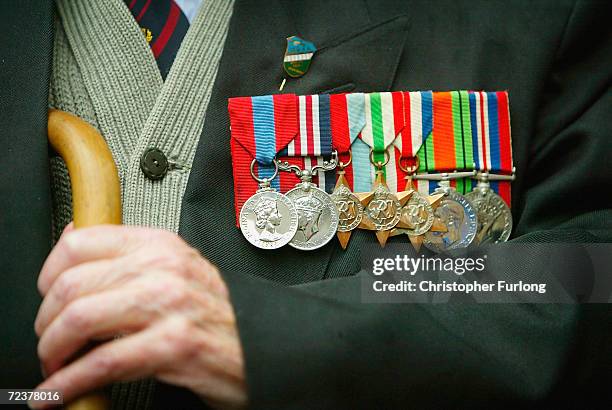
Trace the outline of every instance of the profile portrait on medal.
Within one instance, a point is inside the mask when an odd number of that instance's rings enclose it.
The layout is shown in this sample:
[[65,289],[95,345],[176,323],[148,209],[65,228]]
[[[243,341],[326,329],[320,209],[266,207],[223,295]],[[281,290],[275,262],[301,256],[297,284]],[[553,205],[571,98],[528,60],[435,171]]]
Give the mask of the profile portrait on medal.
[[432,232],[432,237],[436,238],[447,246],[451,245],[462,239],[461,229],[465,219],[464,208],[458,203],[454,201],[443,201],[441,205],[437,208],[436,215],[447,228],[447,232]]
[[277,206],[277,201],[271,198],[264,198],[255,206],[254,211],[256,217],[255,226],[260,230],[259,240],[266,242],[274,242],[280,239],[283,235],[276,231],[277,227],[282,223],[282,216],[279,212]]
[[319,232],[319,220],[321,216],[323,203],[311,195],[299,198],[295,201],[295,205],[298,212],[298,231],[302,233],[306,241],[310,240],[315,234]]

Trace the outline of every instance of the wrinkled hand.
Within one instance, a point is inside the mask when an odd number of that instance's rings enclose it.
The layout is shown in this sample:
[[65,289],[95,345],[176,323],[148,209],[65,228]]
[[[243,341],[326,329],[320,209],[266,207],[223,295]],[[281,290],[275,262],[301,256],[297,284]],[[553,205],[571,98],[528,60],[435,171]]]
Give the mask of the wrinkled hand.
[[[243,361],[234,315],[227,289],[216,268],[175,234],[160,230],[121,226],[99,226],[75,230],[67,228],[42,267],[38,282],[39,289],[44,298],[35,323],[35,329],[40,338],[38,352],[44,371],[48,377],[38,388],[60,390],[68,401],[91,390],[113,382],[153,376],[162,381],[188,388],[214,406],[228,408],[241,408],[246,402]],[[106,341],[72,362],[74,355],[91,341]]]

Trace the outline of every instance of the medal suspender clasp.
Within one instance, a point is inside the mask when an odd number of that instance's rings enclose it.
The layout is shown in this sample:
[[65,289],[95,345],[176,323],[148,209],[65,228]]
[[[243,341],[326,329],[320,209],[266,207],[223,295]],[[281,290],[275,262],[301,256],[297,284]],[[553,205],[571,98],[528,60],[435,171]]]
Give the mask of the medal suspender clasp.
[[278,174],[279,167],[275,159],[273,162],[275,167],[274,172],[272,176],[268,178],[259,178],[255,173],[254,167],[257,161],[256,159],[252,159],[250,166],[250,172],[252,177],[258,182],[259,186],[258,192],[259,191],[272,190],[271,186],[271,182]]
[[310,183],[313,177],[318,170],[329,171],[334,170],[338,165],[338,155],[336,150],[332,151],[331,158],[328,160],[324,160],[321,165],[315,165],[308,169],[301,169],[299,166],[290,164],[288,161],[284,161],[274,160],[275,166],[277,171],[280,170],[288,172],[294,172],[300,178],[302,182],[306,183]]
[[474,177],[476,175],[476,171],[463,171],[465,172],[437,173],[431,173],[417,174],[412,177],[418,180],[441,181],[449,181],[455,179],[470,177]]
[[419,180],[438,181],[439,188],[443,191],[447,192],[447,191],[451,190],[450,180],[464,178],[469,177],[473,178],[476,174],[476,170],[472,171],[467,171],[457,172],[457,171],[449,173],[445,172],[441,173],[432,173],[418,174],[413,176],[413,179]]
[[311,171],[312,175],[313,174],[319,170],[327,171],[331,171],[335,169],[338,165],[338,154],[336,150],[333,150],[331,156],[332,157],[328,160],[324,160],[322,164],[320,165],[316,165],[312,166]]
[[515,181],[515,172],[516,168],[513,167],[511,175],[501,174],[492,174],[486,171],[480,171],[475,174],[471,177],[478,180],[477,188],[481,190],[488,190],[490,187],[489,181]]

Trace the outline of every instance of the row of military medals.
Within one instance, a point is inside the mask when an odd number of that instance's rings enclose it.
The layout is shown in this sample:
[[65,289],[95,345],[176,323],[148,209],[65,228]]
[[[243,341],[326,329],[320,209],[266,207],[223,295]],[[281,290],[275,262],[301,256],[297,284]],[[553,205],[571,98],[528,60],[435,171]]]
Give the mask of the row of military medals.
[[[387,153],[384,162],[374,160],[372,151],[369,159],[376,168],[376,178],[371,192],[353,194],[345,177],[345,169],[351,162],[350,155],[347,163],[339,162],[335,152],[329,161],[306,170],[286,162],[274,161],[275,170],[272,177],[263,179],[257,177],[254,172],[255,159],[251,164],[251,175],[259,184],[259,190],[245,202],[240,213],[240,228],[247,240],[256,247],[263,249],[277,249],[287,244],[301,250],[313,250],[325,246],[336,234],[342,247],[346,248],[352,232],[356,228],[374,231],[380,244],[384,246],[390,236],[406,235],[417,252],[423,245],[437,253],[478,244],[505,242],[512,230],[512,218],[510,210],[502,198],[491,189],[489,180],[512,180],[513,176],[491,174],[484,172],[461,172],[415,175],[419,159],[415,156],[416,164],[409,168],[403,167],[401,157],[399,166],[407,175],[404,191],[392,193],[386,183],[383,170],[390,157]],[[271,182],[278,174],[279,170],[285,172],[295,172],[301,181],[284,195],[271,188]],[[319,171],[329,171],[337,168],[338,179],[333,194],[329,194],[312,183],[312,177]],[[449,180],[467,177],[479,179],[476,189],[464,196],[455,191]],[[439,185],[431,195],[425,196],[416,191],[411,183],[413,179],[437,181]]]

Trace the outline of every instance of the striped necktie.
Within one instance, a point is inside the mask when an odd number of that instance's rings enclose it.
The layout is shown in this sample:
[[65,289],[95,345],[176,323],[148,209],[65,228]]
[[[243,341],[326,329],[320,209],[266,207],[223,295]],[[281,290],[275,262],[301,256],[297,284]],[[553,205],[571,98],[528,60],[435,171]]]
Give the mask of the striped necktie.
[[184,37],[189,27],[189,22],[186,16],[174,0],[126,0],[128,6],[137,22],[141,28],[150,45],[160,71],[162,77],[165,81]]

